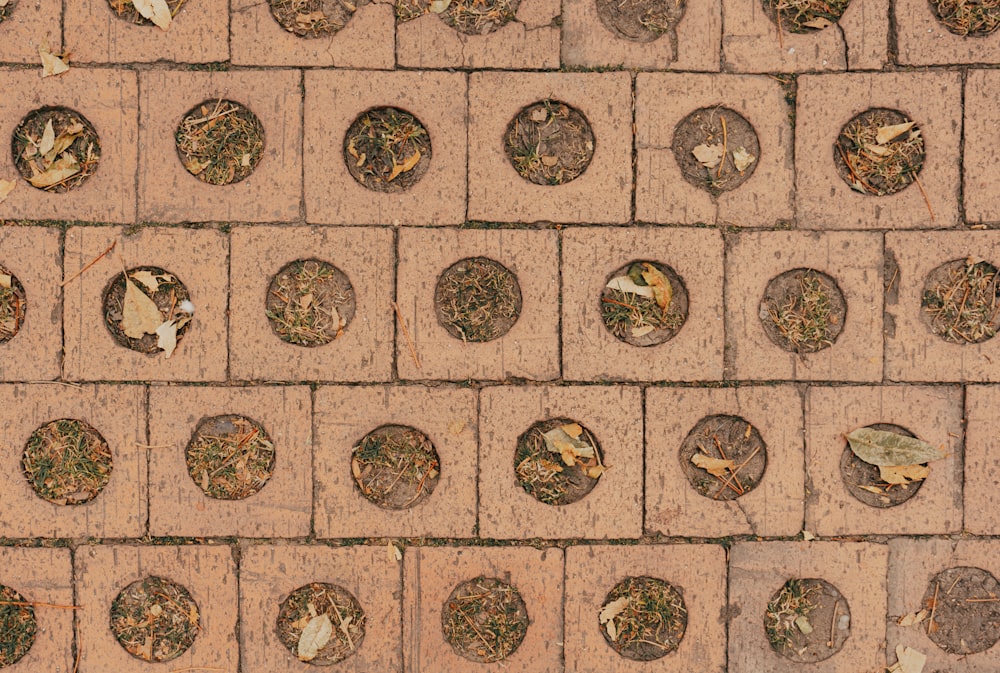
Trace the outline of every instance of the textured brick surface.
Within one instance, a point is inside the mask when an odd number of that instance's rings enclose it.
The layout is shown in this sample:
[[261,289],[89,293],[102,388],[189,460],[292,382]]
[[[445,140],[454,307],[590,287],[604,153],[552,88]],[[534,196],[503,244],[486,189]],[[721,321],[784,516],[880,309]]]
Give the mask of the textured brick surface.
[[38,57],[38,49],[46,39],[53,53],[60,53],[62,36],[58,29],[61,15],[61,2],[57,0],[38,0],[32,3],[19,3],[14,12],[0,24],[0,62],[27,63],[35,64]]
[[[1000,78],[995,71],[969,71],[966,81],[965,95],[963,174],[964,184],[964,201],[966,216],[970,222],[1000,222],[1000,194],[991,170],[994,154],[991,150],[991,133],[1000,123]],[[993,34],[990,39],[1000,46],[1000,32]],[[1000,47],[995,47],[993,53],[1000,54]]]
[[969,37],[953,34],[938,20],[930,3],[919,0],[900,0],[895,6],[895,25],[899,54],[898,59],[901,64],[920,66],[939,64],[995,64],[1000,62],[1000,33],[996,32],[986,36]]
[[966,515],[964,528],[974,535],[997,535],[1000,530],[1000,517],[996,506],[1000,501],[1000,496],[997,492],[995,476],[1000,468],[1000,451],[995,447],[999,435],[995,413],[1000,399],[997,388],[990,386],[968,386],[966,390],[965,410],[967,426],[964,462],[965,468],[964,496]]

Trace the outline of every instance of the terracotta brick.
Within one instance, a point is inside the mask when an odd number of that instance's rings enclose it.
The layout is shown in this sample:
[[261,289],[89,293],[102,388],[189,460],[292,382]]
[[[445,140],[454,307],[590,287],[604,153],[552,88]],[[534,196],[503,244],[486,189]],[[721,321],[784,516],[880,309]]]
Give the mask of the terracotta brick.
[[761,2],[740,2],[736,0],[724,0],[723,9],[726,19],[723,41],[725,69],[737,72],[776,72],[878,70],[886,64],[888,55],[889,0],[852,0],[836,25],[819,31],[802,34],[789,33],[786,25],[779,40],[776,23],[767,15]]
[[[65,26],[67,48],[73,53],[73,60],[83,63],[116,63],[169,61],[179,63],[199,63],[229,61],[228,29],[229,21],[228,4],[222,0],[199,0],[184,4],[171,23],[168,32],[152,25],[139,25],[116,16],[106,0],[82,0],[66,5]],[[163,92],[168,96],[177,97],[184,89]]]
[[[307,387],[264,387],[242,388],[153,386],[150,391],[150,445],[156,447],[150,451],[150,534],[154,536],[179,536],[304,537],[309,535],[312,506],[311,394]],[[271,477],[259,492],[243,500],[222,500],[208,497],[189,475],[184,452],[201,418],[237,413],[263,425],[275,448],[275,467]]]
[[895,661],[895,647],[901,645],[918,650],[927,656],[926,671],[950,671],[956,673],[994,673],[1000,666],[1000,649],[995,646],[983,652],[961,655],[945,652],[927,637],[925,625],[902,627],[897,624],[898,618],[924,608],[923,598],[935,575],[949,568],[963,566],[981,568],[1000,578],[1000,544],[997,540],[921,539],[896,538],[889,541],[888,612],[886,619],[888,660]]
[[[806,521],[806,529],[823,536],[862,534],[939,534],[960,532],[962,524],[962,392],[960,387],[887,386],[883,387],[854,387],[810,388],[807,396],[806,419],[806,459],[809,481]],[[848,492],[840,473],[841,456],[847,445],[844,435],[856,429],[878,423],[891,423],[907,429],[921,439],[942,448],[947,458],[930,464],[930,475],[908,501],[890,508],[874,508],[859,501]]]
[[[466,125],[467,82],[463,73],[426,72],[308,71],[305,76],[305,137],[311,140],[306,143],[305,200],[308,222],[324,224],[387,224],[398,225],[457,224],[465,221]],[[397,107],[414,115],[426,129],[430,137],[432,158],[428,170],[418,182],[403,192],[385,193],[370,190],[356,181],[348,171],[342,148],[349,127],[364,111],[381,106]]]
[[[145,415],[145,387],[134,385],[91,385],[76,387],[36,384],[0,386],[1,398],[7,401],[0,409],[0,425],[7,449],[2,454],[2,469],[0,473],[0,537],[136,537],[144,534],[146,525],[146,455],[140,447],[146,444]],[[112,454],[112,473],[109,482],[97,497],[84,504],[69,506],[54,505],[38,496],[25,478],[21,463],[24,449],[32,433],[44,424],[57,419],[75,419],[88,423],[104,437]]]
[[791,673],[803,670],[804,665],[782,657],[770,647],[763,624],[767,603],[788,579],[821,578],[837,587],[850,609],[850,634],[840,651],[825,660],[808,664],[809,670],[818,673],[855,673],[859,670],[875,670],[885,666],[884,642],[885,637],[886,575],[889,553],[883,544],[836,542],[736,542],[730,553],[729,584],[729,673]]
[[0,62],[37,64],[39,60],[38,48],[41,44],[46,38],[53,53],[61,53],[61,33],[60,26],[62,9],[60,0],[39,0],[35,2],[19,2],[14,12],[0,24]]
[[[100,254],[114,241],[118,241],[116,251],[64,288],[63,322],[65,333],[64,376],[71,380],[220,381],[225,379],[227,363],[226,344],[227,268],[228,239],[216,230],[145,228],[130,236],[121,228],[73,227],[66,232],[64,276],[69,277]],[[118,345],[104,324],[103,293],[113,278],[120,274],[122,257],[130,268],[146,265],[157,266],[175,275],[185,285],[196,308],[194,319],[169,360],[161,354],[148,355]]]
[[398,24],[396,29],[399,66],[424,69],[437,68],[558,69],[560,64],[559,46],[560,30],[556,22],[560,14],[559,0],[525,0],[519,5],[515,18],[509,23],[486,35],[466,35],[450,27],[438,16],[428,14],[411,21]]
[[650,42],[636,42],[620,38],[605,27],[598,15],[595,2],[584,0],[566,0],[563,9],[562,58],[566,66],[599,67],[622,67],[627,69],[719,71],[719,54],[722,28],[721,7],[718,3],[706,3],[688,2],[683,16],[676,28],[676,47],[668,34]]
[[[642,533],[642,425],[641,390],[633,387],[539,387],[489,387],[482,389],[480,399],[480,469],[479,474],[480,534],[487,538],[620,538],[639,537]],[[574,419],[590,430],[600,445],[605,465],[610,466],[590,493],[575,503],[556,507],[539,502],[522,488],[515,473],[514,458],[518,437],[536,422],[561,417]]]
[[[135,181],[138,130],[137,85],[135,72],[77,69],[60,77],[40,78],[38,69],[25,70],[0,70],[4,94],[0,99],[0,142],[8,149],[15,129],[26,115],[36,109],[48,106],[63,106],[74,110],[89,120],[99,134],[101,157],[96,171],[78,186],[62,194],[48,192],[35,188],[22,178],[14,165],[10,149],[0,152],[0,175],[17,180],[18,185],[0,206],[0,218],[12,219],[94,221],[122,223],[135,221]],[[26,8],[30,2],[26,0],[18,4]]]
[[0,380],[12,381],[51,380],[59,377],[61,368],[62,330],[59,302],[61,290],[59,286],[62,267],[60,233],[58,229],[37,227],[5,227],[0,230],[0,265],[16,277],[24,288],[26,305],[24,320],[17,334],[7,342],[0,344]]
[[[513,73],[489,72],[471,74],[469,93],[469,153],[474,159],[469,165],[469,219],[512,222],[548,221],[582,223],[624,223],[630,219],[631,163],[631,79],[628,73]],[[555,99],[574,107],[585,116],[595,137],[594,156],[585,172],[570,182],[557,186],[538,185],[521,178],[502,149],[507,126],[523,107],[545,99]]]
[[[798,391],[790,386],[712,389],[676,388],[652,388],[646,391],[646,514],[645,527],[647,532],[673,536],[720,537],[741,534],[764,536],[792,536],[802,530],[804,485],[802,442],[802,403]],[[733,415],[743,418],[757,429],[766,446],[766,471],[758,486],[736,500],[716,500],[703,496],[692,487],[679,463],[678,452],[686,437],[701,419],[713,415]]]
[[[882,314],[883,264],[881,234],[854,232],[812,233],[808,232],[758,232],[741,234],[731,239],[727,253],[726,315],[735,379],[767,380],[774,379],[810,380],[879,381],[882,377]],[[798,354],[786,351],[772,342],[766,334],[759,316],[759,305],[769,281],[780,273],[797,268],[811,268],[832,276],[845,296],[847,311],[843,329],[833,346],[814,353]]]
[[[161,222],[205,222],[214,220],[260,222],[292,221],[299,218],[302,192],[301,109],[300,72],[288,70],[229,72],[157,71],[143,72],[141,80],[141,103],[143,112],[140,137],[141,157],[139,167],[139,216],[142,220]],[[227,185],[209,184],[192,175],[184,168],[176,149],[175,133],[184,115],[199,103],[224,97],[244,105],[257,116],[264,130],[264,148],[260,162],[251,175],[239,182]]]
[[365,637],[357,651],[329,669],[346,672],[382,671],[386,673],[401,673],[401,566],[387,557],[387,548],[363,546],[342,548],[291,546],[250,546],[243,548],[240,589],[242,669],[245,673],[303,673],[316,670],[313,665],[299,661],[278,639],[275,626],[281,604],[293,590],[313,582],[333,583],[345,589],[357,599],[365,614]]
[[[26,601],[65,605],[73,605],[73,574],[70,549],[36,548],[2,548],[0,552],[0,583],[17,591]],[[15,671],[49,671],[53,673],[68,673],[73,670],[73,657],[72,648],[74,637],[73,610],[36,608],[34,612],[37,628],[34,641],[30,649],[10,670]]]
[[[726,602],[726,562],[724,549],[714,545],[650,545],[646,546],[573,546],[566,550],[565,650],[567,671],[602,673],[609,671],[627,673],[653,670],[672,671],[724,671],[726,666],[725,625],[719,617],[724,614]],[[668,582],[681,593],[687,613],[687,623],[683,638],[675,651],[651,662],[636,661],[619,655],[605,642],[598,616],[609,592],[623,579],[642,576],[657,578]]]
[[925,319],[921,303],[927,275],[939,265],[971,256],[979,256],[996,265],[1000,263],[996,253],[1000,248],[1000,232],[992,231],[959,232],[887,232],[886,237],[886,257],[898,264],[897,283],[886,296],[886,378],[895,381],[1000,381],[1000,339],[990,339],[977,344],[957,344],[946,341],[933,333]]
[[[232,377],[237,380],[384,381],[392,377],[393,315],[390,303],[393,295],[393,234],[387,229],[366,228],[236,227],[232,234],[231,277],[232,294],[230,308],[231,321]],[[323,260],[341,270],[350,280],[356,299],[356,314],[341,336],[327,345],[311,348],[289,344],[275,334],[266,315],[264,301],[270,281],[287,263],[310,258]]]
[[[777,81],[765,76],[655,73],[638,75],[637,80],[636,122],[637,173],[636,194],[636,220],[675,224],[728,223],[743,226],[773,226],[777,221],[793,217],[794,174],[792,160],[792,135],[784,95]],[[753,174],[743,185],[714,197],[708,192],[687,182],[671,148],[677,124],[696,109],[723,105],[742,115],[755,129],[761,149]]]
[[[966,79],[965,98],[963,174],[964,180],[964,201],[966,217],[969,222],[1000,222],[1000,198],[991,171],[993,155],[990,151],[991,132],[1000,122],[1000,79],[994,71],[969,71]],[[1000,31],[989,38],[996,43],[1000,39]],[[993,53],[1000,53],[996,48]]]
[[359,8],[343,29],[332,35],[315,38],[303,38],[287,31],[274,19],[268,3],[254,0],[234,0],[230,27],[231,37],[232,63],[239,65],[304,66],[325,67],[391,69],[395,63],[393,32],[395,18],[391,3],[377,1]]
[[900,64],[920,66],[940,64],[1000,64],[1000,32],[978,37],[965,37],[951,33],[937,18],[930,3],[919,0],[901,0],[895,6],[894,14],[898,48],[898,60]]
[[[462,548],[440,548],[418,547],[407,550],[404,561],[404,581],[403,636],[405,669],[410,673],[441,673],[474,669],[488,673],[516,670],[525,673],[557,673],[563,670],[562,654],[563,622],[563,552],[557,548],[536,549],[524,547]],[[490,664],[473,664],[456,653],[444,638],[441,611],[452,591],[458,584],[480,576],[502,579],[516,588],[524,601],[530,622],[522,644],[503,661]]]
[[[797,213],[802,227],[821,229],[894,229],[954,227],[959,221],[958,202],[960,174],[961,78],[958,72],[922,72],[814,75],[799,77],[796,116]],[[936,216],[932,219],[919,186],[911,185],[896,194],[881,197],[857,192],[839,176],[834,160],[834,145],[843,126],[855,116],[874,106],[898,110],[917,122],[925,142],[928,156],[918,177]]]
[[[316,449],[315,456],[316,502],[315,525],[317,536],[323,538],[352,537],[472,537],[475,531],[477,504],[476,488],[478,423],[476,394],[473,390],[439,387],[379,386],[375,387],[324,387],[317,390],[315,407]],[[353,448],[372,430],[387,424],[407,425],[423,432],[432,442],[440,460],[439,480],[431,496],[408,509],[398,510],[382,509],[366,499],[355,484],[350,467]]]
[[133,656],[120,645],[109,626],[109,616],[112,603],[122,589],[151,575],[171,580],[186,588],[198,607],[201,628],[190,649],[168,663],[170,668],[209,667],[228,673],[236,673],[238,662],[237,624],[238,618],[238,586],[236,568],[229,546],[150,546],[110,545],[106,546],[83,546],[76,551],[75,562],[77,600],[87,608],[78,612],[78,632],[82,646],[79,673],[114,670],[120,673],[144,673],[167,665],[149,663]]
[[[421,365],[417,369],[402,333],[397,337],[396,356],[400,379],[468,379],[499,380],[511,377],[521,377],[536,380],[551,380],[559,376],[558,331],[558,245],[556,231],[542,231],[423,229],[400,232],[398,278],[398,304],[411,334]],[[438,321],[434,305],[435,288],[441,274],[453,264],[464,258],[484,256],[500,263],[516,276],[522,295],[522,307],[519,319],[505,335],[488,342],[463,342],[450,334]]]
[[[692,381],[722,379],[724,334],[722,320],[723,237],[717,232],[705,229],[603,228],[572,228],[563,233],[564,272],[562,309],[563,369],[566,378],[572,380],[606,380],[610,379]],[[668,341],[653,347],[633,346],[618,339],[607,329],[602,317],[601,295],[609,275],[630,262],[647,259],[667,264],[680,276],[689,295],[688,317],[680,331]],[[586,270],[587,276],[580,277],[580,270]]]
[[969,514],[965,520],[964,529],[976,535],[1000,535],[1000,517],[995,513],[999,510],[992,505],[1000,504],[1000,496],[997,492],[995,478],[1000,460],[1000,455],[995,446],[1000,433],[997,428],[996,410],[1000,394],[995,386],[967,386],[965,416],[967,424],[964,461],[965,469],[964,494],[965,507]]

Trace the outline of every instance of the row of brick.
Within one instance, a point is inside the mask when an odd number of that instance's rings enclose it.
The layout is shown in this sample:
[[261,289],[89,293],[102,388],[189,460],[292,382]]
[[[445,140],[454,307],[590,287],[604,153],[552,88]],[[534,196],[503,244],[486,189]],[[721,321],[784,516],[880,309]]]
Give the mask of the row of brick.
[[[41,191],[22,181],[0,206],[0,218],[108,222],[304,222],[312,224],[457,225],[469,220],[499,222],[722,224],[765,228],[792,222],[809,229],[881,229],[950,228],[962,222],[1000,222],[1000,193],[992,183],[992,133],[1000,118],[1000,73],[987,69],[964,73],[949,71],[801,76],[793,111],[778,80],[759,75],[649,74],[607,73],[478,73],[266,70],[222,72],[75,70],[60,78],[39,79],[36,72],[0,70],[0,138],[9,138],[26,114],[43,105],[64,105],[89,118],[100,135],[102,152],[98,170],[81,185],[62,195]],[[919,184],[882,198],[857,192],[837,174],[832,148],[844,123],[873,106],[901,110],[918,124],[928,149]],[[536,185],[521,178],[501,148],[507,125],[523,107],[551,97],[581,109],[596,136],[593,159],[581,177],[559,186]],[[244,103],[260,118],[265,133],[263,158],[252,175],[237,184],[210,185],[189,174],[176,154],[174,134],[182,116],[196,104],[222,97]],[[434,154],[421,181],[401,193],[373,192],[350,177],[342,148],[347,128],[365,110],[387,104],[412,112],[427,127]],[[761,148],[752,176],[742,186],[715,197],[686,180],[671,148],[675,126],[695,109],[722,104],[742,115],[754,126]],[[15,179],[12,153],[1,152],[0,178]]]
[[[508,539],[637,538],[645,534],[713,538],[733,535],[794,536],[804,528],[822,536],[877,534],[1000,534],[994,474],[1000,466],[997,417],[1000,389],[993,386],[941,386],[811,387],[803,394],[794,386],[641,389],[630,386],[498,386],[475,390],[445,386],[321,386],[313,397],[305,386],[224,387],[112,385],[65,386],[36,384],[4,386],[0,425],[4,430],[0,494],[0,537],[25,538],[57,537],[138,538],[144,535],[210,537],[289,538],[418,537]],[[90,502],[72,506],[56,505],[37,496],[23,475],[20,458],[31,434],[45,423],[61,417],[86,421],[106,439],[113,455],[113,475],[104,490]],[[536,422],[570,417],[589,429],[601,447],[608,469],[591,492],[575,503],[554,508],[535,499],[519,485],[513,464],[518,438]],[[236,413],[260,422],[276,447],[275,471],[259,494],[233,501],[208,498],[188,472],[183,452],[201,418]],[[947,457],[932,463],[929,475],[906,502],[890,508],[871,508],[849,492],[840,467],[847,432],[877,423],[892,423],[943,449]],[[387,510],[368,502],[351,475],[351,451],[367,433],[387,423],[411,426],[426,434],[438,452],[441,476],[431,495],[407,510]],[[699,419],[715,415],[734,415],[756,427],[765,445],[766,468],[757,486],[735,501],[703,497],[689,482],[678,452]]]
[[[1000,232],[746,232],[727,235],[709,228],[576,228],[536,230],[407,229],[240,226],[231,230],[147,227],[131,235],[116,227],[70,227],[63,236],[58,228],[29,226],[0,229],[0,262],[25,288],[27,313],[19,334],[0,346],[0,381],[19,382],[62,378],[71,381],[256,381],[385,382],[396,380],[672,381],[767,380],[870,382],[994,382],[1000,380],[1000,338],[956,345],[933,333],[921,302],[928,273],[943,264],[972,257],[1000,265]],[[195,306],[194,320],[171,358],[133,351],[119,344],[104,325],[103,294],[125,261],[129,267],[162,267],[185,285]],[[271,327],[264,304],[270,280],[288,263],[314,257],[343,271],[353,287],[357,309],[341,336],[323,347],[305,348],[283,341]],[[491,342],[463,343],[439,323],[433,303],[439,275],[459,260],[480,256],[494,259],[516,275],[524,302],[519,319],[507,333]],[[670,266],[682,281],[688,296],[687,320],[672,339],[656,346],[638,348],[616,338],[603,323],[600,295],[608,279],[625,264],[646,259]],[[813,268],[833,277],[848,305],[842,330],[831,348],[801,355],[784,350],[766,334],[759,307],[769,280],[796,268]],[[116,249],[77,278],[71,278],[117,240]],[[397,302],[416,356],[393,313],[392,301]]]
[[[900,0],[890,14],[888,0],[853,0],[837,25],[811,34],[777,34],[776,25],[759,4],[730,0],[707,3],[688,2],[683,18],[674,31],[650,43],[624,39],[603,25],[594,0],[522,0],[513,22],[487,35],[462,35],[433,15],[397,25],[391,3],[380,2],[362,6],[339,34],[318,39],[303,39],[283,30],[271,16],[267,2],[207,0],[186,3],[167,32],[115,18],[107,0],[80,0],[64,7],[58,0],[19,3],[9,19],[0,25],[0,62],[36,63],[38,44],[45,35],[55,50],[66,49],[82,63],[225,62],[241,65],[346,67],[384,69],[396,67],[554,69],[561,66],[751,72],[880,70],[891,63],[914,66],[997,63],[999,36],[968,37],[952,34],[938,20],[931,5],[923,0]],[[890,50],[890,31],[894,38],[895,50]]]
[[612,587],[628,576],[648,576],[666,580],[682,593],[688,625],[677,649],[658,662],[669,670],[793,673],[803,665],[781,657],[770,646],[763,626],[767,603],[789,578],[823,578],[841,592],[840,615],[849,614],[849,635],[840,650],[816,669],[836,673],[881,669],[894,660],[897,645],[926,653],[931,670],[995,671],[1000,663],[999,647],[964,656],[944,651],[928,638],[924,626],[898,627],[897,619],[924,607],[924,595],[940,571],[959,566],[974,566],[1000,576],[1000,542],[990,541],[917,540],[896,537],[887,544],[763,542],[736,543],[729,552],[717,545],[592,546],[560,548],[407,548],[401,563],[386,547],[241,546],[238,563],[230,546],[82,546],[75,549],[0,548],[0,582],[18,590],[27,600],[53,604],[80,604],[75,625],[71,611],[35,608],[39,626],[35,644],[13,671],[74,671],[74,639],[81,673],[109,670],[138,673],[159,667],[132,657],[117,642],[108,625],[111,602],[121,589],[152,574],[184,585],[198,605],[202,627],[192,646],[171,664],[178,670],[202,669],[250,673],[303,671],[307,669],[278,641],[275,626],[280,603],[295,589],[311,582],[330,582],[352,592],[366,614],[365,637],[341,669],[440,673],[469,669],[469,663],[450,648],[442,632],[441,611],[455,585],[478,576],[498,577],[514,586],[523,598],[530,620],[524,641],[502,664],[527,673],[646,671],[650,664],[622,658],[606,643],[597,617]]

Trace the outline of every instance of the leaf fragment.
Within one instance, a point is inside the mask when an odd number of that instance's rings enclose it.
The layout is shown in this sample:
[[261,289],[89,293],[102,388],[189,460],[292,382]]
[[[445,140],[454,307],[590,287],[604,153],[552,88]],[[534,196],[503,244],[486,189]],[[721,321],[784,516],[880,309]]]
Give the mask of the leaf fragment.
[[402,561],[403,557],[402,553],[398,547],[390,540],[387,544],[387,549],[389,556],[390,561],[398,562]]
[[699,162],[705,167],[710,169],[718,166],[723,157],[723,144],[717,144],[709,145],[701,144],[692,149],[692,153]]
[[123,304],[121,327],[125,335],[131,338],[140,339],[146,334],[156,334],[158,329],[163,323],[163,317],[155,303],[146,295],[127,277],[125,278],[126,288]]
[[160,285],[164,283],[169,283],[176,282],[175,277],[171,274],[155,274],[146,270],[139,270],[129,274],[132,279],[140,283],[152,292],[157,291]]
[[55,141],[55,134],[52,119],[48,119],[38,146],[38,152],[43,155],[46,155],[53,149]]
[[53,162],[44,172],[34,175],[28,179],[33,186],[41,188],[49,187],[60,183],[75,175],[81,171],[81,167],[76,157],[71,154],[66,153]]
[[889,484],[905,484],[915,481],[919,481],[924,479],[928,476],[930,471],[929,467],[921,465],[909,465],[907,466],[879,466],[880,478],[885,482]]
[[903,466],[918,465],[943,458],[944,454],[937,448],[924,441],[891,432],[862,427],[857,429],[846,435],[851,449],[858,458],[867,463],[880,466]]
[[544,440],[549,451],[560,455],[565,465],[570,466],[577,464],[579,458],[591,458],[595,457],[594,447],[577,437],[572,437],[564,428],[571,426],[560,426],[542,434]]
[[38,52],[42,62],[43,70],[42,77],[57,76],[69,71],[70,67],[64,60],[51,53],[48,44],[43,42],[38,48]]
[[166,0],[132,0],[132,3],[141,15],[152,22],[158,27],[165,31],[169,28],[172,19],[171,12]]
[[624,611],[629,605],[629,596],[623,596],[604,605],[600,611],[599,616],[599,623],[604,624],[612,620]]
[[706,455],[701,453],[695,453],[690,460],[694,465],[705,470],[714,476],[719,477],[725,477],[727,471],[733,470],[735,466],[733,461],[715,458]]
[[794,624],[803,635],[808,635],[814,630],[806,615],[800,615],[794,620]]
[[644,325],[640,326],[631,328],[631,336],[634,338],[638,338],[646,335],[654,331],[655,327],[651,325]]
[[158,338],[157,344],[165,353],[165,359],[169,359],[175,350],[177,343],[177,333],[178,327],[175,321],[171,320],[161,324],[155,331]]
[[915,122],[911,121],[904,123],[881,127],[877,130],[876,141],[879,145],[883,145],[891,141],[903,133],[907,131],[913,126]]
[[15,181],[11,181],[0,179],[0,203],[3,203],[13,190],[16,186],[17,183]]
[[653,288],[636,284],[629,276],[624,275],[610,279],[606,285],[608,288],[630,294],[634,294],[640,296],[653,298]]
[[327,614],[322,614],[314,617],[307,623],[300,636],[297,646],[297,658],[302,661],[311,661],[315,659],[321,649],[327,645],[333,635],[334,631],[332,622]]
[[444,12],[450,6],[451,0],[432,0],[429,9],[431,13],[439,14]]
[[402,163],[393,162],[393,169],[386,181],[386,182],[390,182],[396,178],[400,174],[412,170],[417,164],[421,158],[421,154],[419,150],[415,150],[413,154]]
[[821,30],[832,25],[832,22],[823,17],[817,17],[815,18],[801,23],[802,26],[815,29],[816,30]]
[[540,107],[532,111],[530,115],[530,120],[536,123],[541,123],[545,122],[548,117],[547,111],[544,108]]
[[0,273],[0,288],[9,289],[12,287],[12,275],[4,273]]
[[905,615],[898,620],[897,624],[904,627],[913,626],[923,622],[927,617],[929,613],[927,609],[922,609],[919,611]]
[[739,172],[742,173],[756,160],[756,157],[748,152],[744,147],[740,147],[732,153],[734,165]]
[[665,312],[669,307],[672,300],[672,287],[668,278],[657,268],[648,262],[644,262],[643,265],[645,270],[641,273],[643,278],[652,290],[654,299],[661,310]]
[[451,421],[448,425],[448,429],[449,433],[456,436],[461,434],[465,430],[466,426],[466,421],[459,419]]
[[928,658],[923,653],[901,644],[897,644],[895,649],[897,661],[889,671],[901,673],[922,673]]
[[559,158],[553,155],[542,155],[541,160],[542,164],[547,167],[552,167],[556,166],[559,162]]

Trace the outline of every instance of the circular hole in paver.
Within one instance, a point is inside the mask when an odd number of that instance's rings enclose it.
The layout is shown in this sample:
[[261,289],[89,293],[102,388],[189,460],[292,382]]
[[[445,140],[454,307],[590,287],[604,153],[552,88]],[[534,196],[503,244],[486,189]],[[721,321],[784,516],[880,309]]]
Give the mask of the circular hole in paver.
[[8,0],[5,2],[0,0],[0,23],[1,23],[11,16],[18,1],[19,0]]
[[554,418],[534,424],[518,438],[515,454],[514,467],[518,481],[525,491],[542,503],[553,505],[566,505],[579,501],[594,489],[604,470],[603,455],[599,442],[590,430],[576,421],[566,418]]
[[762,0],[763,7],[768,16],[785,31],[793,33],[810,33],[822,30],[838,22],[850,3],[850,0]]
[[596,0],[597,13],[602,24],[611,32],[621,38],[637,42],[650,42],[673,30],[683,17],[686,7],[686,0],[632,0],[624,3],[619,0]]
[[765,632],[771,647],[776,653],[794,662],[807,663],[822,661],[839,652],[850,635],[851,615],[848,603],[837,588],[825,580],[812,578],[794,578],[787,581],[772,597],[767,606],[764,621]]
[[447,268],[438,279],[435,290],[434,303],[438,323],[452,336],[465,342],[488,342],[504,336],[518,320],[522,307],[522,295],[516,276],[502,264],[486,257],[475,257],[461,260]]
[[733,500],[755,489],[760,484],[767,467],[767,448],[757,428],[740,416],[728,415],[708,415],[699,420],[681,443],[678,454],[681,468],[693,488],[701,495],[716,500]]
[[358,183],[374,192],[397,193],[410,189],[428,172],[432,156],[432,148],[429,134],[422,122],[409,112],[393,107],[377,107],[368,110],[357,117],[348,129],[344,141],[344,160],[350,173]]
[[127,270],[128,281],[123,273],[117,274],[109,283],[103,293],[103,312],[107,329],[118,344],[135,351],[152,355],[166,349],[159,345],[161,337],[157,332],[174,334],[178,345],[190,328],[194,309],[187,287],[173,274],[157,266],[141,266]]
[[687,609],[681,593],[671,584],[661,579],[644,576],[625,578],[612,589],[605,599],[598,617],[601,632],[607,644],[624,657],[639,661],[653,661],[676,650],[684,636],[687,624]]
[[834,162],[839,175],[854,190],[866,195],[883,196],[898,193],[917,180],[925,159],[924,141],[919,127],[900,111],[883,108],[872,108],[855,116],[842,127],[833,148]]
[[110,628],[120,645],[134,657],[149,662],[165,662],[177,658],[189,649],[194,642],[201,629],[199,608],[187,589],[171,580],[156,576],[148,576],[130,584],[119,593],[112,603],[110,613]]
[[225,99],[212,99],[195,106],[183,116],[175,133],[176,148],[180,159],[186,170],[203,182],[214,185],[225,185],[237,183],[251,175],[263,157],[264,145],[264,129],[257,116],[243,104]]
[[17,335],[25,320],[27,306],[25,289],[17,277],[0,264],[0,344],[8,342]]
[[287,31],[303,38],[315,38],[333,35],[345,27],[359,7],[367,5],[369,0],[360,0],[356,2],[349,0],[267,0],[274,19]]
[[940,649],[953,654],[964,655],[982,652],[991,648],[1000,640],[1000,603],[997,599],[1000,587],[996,578],[988,571],[975,567],[952,567],[938,573],[928,585],[922,602],[929,610],[933,609],[933,618],[927,621],[926,634]]
[[680,331],[688,316],[688,293],[682,280],[672,268],[665,264],[643,260],[636,260],[619,268],[609,276],[601,295],[601,315],[607,329],[618,339],[633,346],[654,346],[670,340]]
[[921,297],[921,317],[933,333],[945,341],[958,344],[981,343],[994,337],[1000,327],[1000,275],[997,268],[989,262],[971,258],[952,260],[934,268],[926,277]]
[[972,37],[985,37],[995,32],[1000,25],[1000,0],[929,0],[933,13],[947,30],[956,35]]
[[690,184],[714,195],[737,188],[752,176],[758,163],[760,149],[757,135],[752,125],[740,114],[728,108],[716,106],[697,109],[678,122],[673,135],[672,150],[684,178]]
[[442,607],[442,627],[446,639],[457,654],[471,661],[479,663],[501,662],[515,652],[524,639],[530,622],[525,603],[518,590],[508,582],[497,578],[481,576],[461,583],[455,587]]
[[0,584],[0,643],[0,668],[11,666],[24,657],[33,645],[37,631],[37,622],[33,608],[21,594],[11,587]]
[[839,286],[831,276],[813,269],[799,268],[784,272],[769,281],[759,307],[759,316],[765,332],[773,343],[788,351],[801,354],[817,352],[833,345],[843,330],[847,308],[846,300]]
[[44,107],[32,111],[23,118],[13,133],[12,142],[12,159],[21,176],[36,188],[55,193],[64,193],[78,186],[97,171],[101,155],[101,148],[98,134],[94,127],[82,114],[65,107]]
[[440,13],[441,19],[448,25],[460,32],[467,35],[484,35],[492,32],[507,24],[514,19],[521,0],[452,0],[444,11]]
[[[862,461],[847,445],[841,455],[840,468],[842,480],[851,496],[869,506],[880,508],[889,508],[901,504],[916,495],[923,484],[923,480],[917,480],[904,484],[890,484],[883,480],[878,466]],[[887,423],[877,423],[865,427],[872,429],[894,433],[912,438],[917,436],[910,431],[899,425]]]
[[275,448],[264,427],[258,422],[245,416],[229,414],[203,418],[198,424],[185,450],[185,458],[188,472],[192,479],[208,497],[223,500],[239,500],[252,496],[261,490],[273,474],[275,462]]
[[287,264],[273,277],[269,286],[265,303],[267,317],[274,333],[285,342],[301,346],[314,347],[329,343],[341,336],[356,314],[356,299],[354,289],[347,276],[341,270],[329,263],[315,259],[303,259]]
[[57,505],[80,505],[93,500],[108,484],[113,468],[112,454],[108,444],[102,435],[88,423],[73,419],[61,419],[46,423],[35,430],[28,439],[22,457],[22,470],[31,487],[39,497]]
[[283,645],[299,660],[315,665],[331,665],[344,660],[360,648],[366,634],[366,616],[358,600],[347,590],[335,584],[314,582],[295,589],[281,604],[276,626],[278,636]]
[[430,496],[439,481],[440,473],[440,462],[435,448],[426,434],[410,426],[388,424],[381,426],[365,435],[352,450],[351,470],[356,486],[369,501],[384,509],[399,510],[415,506]]
[[[110,7],[117,18],[132,24],[147,26],[153,26],[154,22],[142,16],[131,0],[107,0]],[[189,0],[166,0],[166,4],[170,12],[171,20],[175,17],[182,7]]]
[[541,185],[559,185],[571,182],[586,171],[593,157],[596,141],[590,123],[579,110],[558,100],[547,99],[524,107],[509,123],[505,136],[504,149],[510,162],[521,177],[530,182]]

